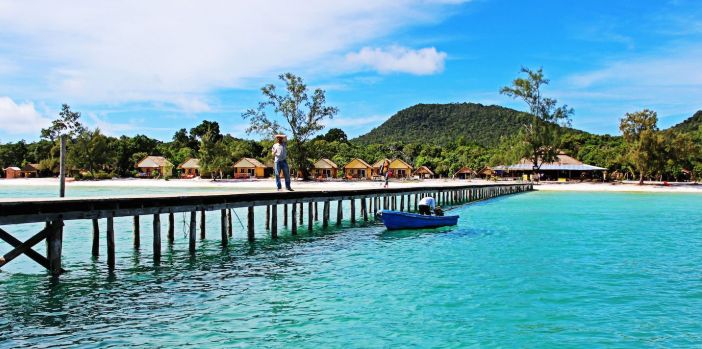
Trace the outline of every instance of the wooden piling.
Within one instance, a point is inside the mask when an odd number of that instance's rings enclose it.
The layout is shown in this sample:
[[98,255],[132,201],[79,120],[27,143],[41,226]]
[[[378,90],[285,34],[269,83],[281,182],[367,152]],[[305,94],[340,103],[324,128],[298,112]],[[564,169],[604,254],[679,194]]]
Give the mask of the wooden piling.
[[322,217],[323,215],[322,222],[323,228],[327,228],[328,226],[329,220],[329,216],[330,204],[329,200],[325,200],[323,204],[323,208]]
[[368,215],[366,198],[361,198],[361,209],[364,222],[368,222]]
[[277,205],[271,205],[271,223],[270,221],[271,226],[270,229],[271,233],[271,237],[272,239],[276,239],[278,238],[277,227]]
[[308,231],[311,232],[313,231],[313,220],[314,222],[313,215],[313,202],[309,202],[308,205]]
[[255,230],[254,223],[255,225],[254,214],[254,209],[253,205],[248,207],[247,220],[247,233],[248,241],[252,241],[251,242],[255,240]]
[[170,212],[168,216],[168,229],[167,236],[168,242],[169,244],[173,244],[175,239],[175,220],[174,213]]
[[221,234],[222,246],[227,246],[228,242],[228,229],[227,214],[227,210],[225,209],[221,209],[220,214]]
[[283,206],[283,224],[287,229],[288,223],[288,206],[289,205],[285,204]]
[[228,236],[231,237],[233,236],[232,214],[232,209],[227,209],[227,224]]
[[[106,231],[107,253],[107,263],[109,271],[115,269],[115,243],[114,230],[113,217],[109,215],[106,220]],[[138,220],[134,221],[138,223]],[[134,235],[138,237],[138,234]]]
[[299,206],[295,203],[294,202],[291,206],[291,235],[297,235],[297,227],[296,214],[297,206]]
[[314,221],[318,221],[319,220],[318,217],[318,202],[315,201],[314,204]]
[[191,254],[195,254],[196,248],[196,213],[195,211],[191,211],[190,215],[189,234],[189,251]]
[[49,268],[50,272],[54,275],[59,275],[63,269],[61,268],[62,260],[62,248],[63,226],[63,222],[60,220],[53,222],[53,228],[49,233],[46,239],[47,243],[47,257],[49,264]]
[[265,224],[265,229],[268,230],[270,229],[270,221],[271,211],[271,207],[270,205],[266,205],[266,209]]
[[134,247],[135,249],[139,249],[140,245],[140,219],[139,215],[134,215],[133,218],[133,239]]
[[206,216],[205,211],[204,209],[200,211],[200,239],[205,239],[206,237]]
[[304,204],[305,203],[301,202],[299,204],[300,213],[299,211],[299,225],[302,226],[303,224],[304,208]]
[[401,212],[404,211],[404,195],[400,195],[400,204],[399,209]]
[[339,226],[342,224],[343,216],[343,207],[342,200],[338,200],[337,203],[337,210],[336,225]]
[[153,257],[155,261],[159,261],[161,256],[161,233],[160,214],[154,214],[153,217]]
[[98,257],[99,255],[99,228],[98,219],[92,219],[93,234],[92,247],[92,256],[94,257]]
[[350,220],[351,224],[355,224],[356,220],[355,215],[355,199],[351,199],[350,202]]

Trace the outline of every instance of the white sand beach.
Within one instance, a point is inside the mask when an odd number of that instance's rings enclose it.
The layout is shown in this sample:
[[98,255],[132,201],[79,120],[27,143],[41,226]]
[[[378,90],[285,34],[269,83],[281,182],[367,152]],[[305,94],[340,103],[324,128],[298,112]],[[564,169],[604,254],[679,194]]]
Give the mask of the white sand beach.
[[[240,191],[250,190],[255,191],[275,190],[275,184],[272,179],[250,180],[234,180],[214,181],[207,179],[173,179],[169,180],[141,179],[113,179],[98,181],[67,181],[67,187],[110,187],[115,188],[136,187],[185,188],[219,188]],[[636,182],[614,183],[564,183],[544,182],[535,185],[535,190],[548,191],[587,191],[610,192],[641,192],[702,193],[702,185],[691,183],[670,183],[667,187],[660,182],[650,183],[640,186]],[[378,188],[382,186],[382,182],[360,181],[334,181],[314,182],[293,181],[292,187],[296,190],[329,190]],[[390,187],[456,186],[470,184],[491,184],[496,182],[477,179],[469,180],[432,179],[419,181],[390,181]],[[0,187],[49,186],[58,186],[58,178],[22,178],[20,179],[0,179]],[[507,181],[501,181],[497,183],[511,183]]]

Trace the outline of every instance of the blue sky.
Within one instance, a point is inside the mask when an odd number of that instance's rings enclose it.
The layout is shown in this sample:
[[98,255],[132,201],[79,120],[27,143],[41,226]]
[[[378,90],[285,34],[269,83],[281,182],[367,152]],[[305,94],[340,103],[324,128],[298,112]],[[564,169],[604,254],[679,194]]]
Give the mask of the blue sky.
[[304,77],[309,86],[325,88],[329,103],[340,107],[340,114],[327,126],[343,128],[351,137],[367,132],[399,110],[420,103],[472,102],[503,105],[525,111],[524,104],[499,95],[498,90],[517,76],[521,66],[543,67],[551,82],[545,93],[574,108],[573,126],[594,133],[618,134],[618,120],[627,112],[648,108],[658,111],[660,127],[667,127],[684,120],[702,107],[702,1],[519,1],[515,0],[307,1],[303,5],[282,1],[258,2],[204,1],[71,1],[71,5],[50,1],[0,1],[0,142],[38,139],[39,129],[56,117],[62,102],[83,113],[85,123],[112,135],[144,134],[167,141],[179,127],[191,128],[204,119],[219,121],[222,131],[246,138],[241,112],[256,105],[260,98],[260,87],[289,71]]

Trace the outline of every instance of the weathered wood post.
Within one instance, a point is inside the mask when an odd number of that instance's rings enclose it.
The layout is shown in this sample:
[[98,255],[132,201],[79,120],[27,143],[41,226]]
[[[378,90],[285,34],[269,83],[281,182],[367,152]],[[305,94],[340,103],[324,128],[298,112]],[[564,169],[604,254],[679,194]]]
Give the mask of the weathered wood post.
[[338,200],[337,205],[337,212],[336,225],[339,226],[342,224],[343,216],[343,207],[342,200]]
[[351,224],[355,224],[356,220],[355,215],[355,198],[351,198],[353,199],[350,199],[350,220]]
[[93,235],[92,248],[92,256],[94,257],[98,257],[99,255],[99,226],[98,219],[93,218],[95,219],[92,219]]
[[[284,215],[283,213],[283,224],[287,229],[288,223],[288,206],[289,205],[285,204],[283,206]],[[294,207],[294,204],[293,205]]]
[[419,194],[415,194],[414,197],[414,212],[417,212],[418,210],[418,202]]
[[404,195],[400,195],[400,205],[399,209],[401,212],[404,211]]
[[160,214],[153,214],[153,255],[154,261],[159,262],[161,255],[161,233]]
[[367,203],[367,198],[363,197],[365,198],[361,198],[361,208],[363,219],[366,222],[368,222],[368,218]]
[[277,205],[272,205],[271,208],[271,234],[271,238],[274,239],[278,238],[277,227]]
[[319,220],[318,217],[318,204],[315,200],[314,205],[314,221],[318,221]]
[[200,212],[200,239],[205,239],[206,237],[206,216],[205,211],[203,208]]
[[133,215],[133,231],[134,247],[135,249],[139,249],[140,245],[140,219],[139,215],[135,215],[134,217]]
[[297,225],[296,214],[297,206],[299,206],[295,203],[294,202],[291,206],[291,234],[293,235],[297,235]]
[[231,237],[233,236],[232,214],[232,209],[227,209],[227,224],[228,236]]
[[302,226],[304,222],[303,223],[304,211],[304,202],[300,202],[299,205],[300,212],[299,213],[299,225]]
[[270,205],[266,205],[266,209],[265,224],[265,229],[268,230],[270,229],[270,221],[271,209]]
[[314,220],[313,215],[313,207],[314,203],[310,201],[308,204],[308,231],[311,232],[313,231],[313,224]]
[[227,214],[227,210],[225,209],[221,209],[220,213],[221,213],[220,219],[221,229],[221,234],[222,246],[227,246],[228,242],[228,229]]
[[114,233],[113,216],[109,215],[106,220],[106,231],[107,253],[107,261],[108,269],[112,271],[115,267],[115,242]]
[[168,242],[169,244],[173,244],[175,239],[175,220],[174,213],[170,212],[168,216],[168,230],[167,235]]
[[66,135],[60,135],[60,148],[59,171],[59,197],[65,197],[65,176],[66,170],[65,172],[66,158]]
[[252,241],[251,242],[255,240],[255,230],[254,223],[255,225],[254,214],[254,209],[253,205],[248,207],[247,222],[247,233],[248,241]]
[[189,234],[189,250],[190,254],[194,254],[195,253],[196,243],[196,211],[191,211],[190,215]]
[[[54,275],[59,275],[62,271],[61,265],[62,255],[63,220],[59,219],[60,220],[52,222],[52,228],[47,237],[46,236],[47,248],[47,257],[49,264],[49,270]],[[47,227],[49,227],[49,223],[47,221]]]
[[323,216],[322,220],[323,228],[327,229],[326,228],[328,227],[330,210],[330,202],[329,200],[325,200],[323,204],[323,212],[322,214]]

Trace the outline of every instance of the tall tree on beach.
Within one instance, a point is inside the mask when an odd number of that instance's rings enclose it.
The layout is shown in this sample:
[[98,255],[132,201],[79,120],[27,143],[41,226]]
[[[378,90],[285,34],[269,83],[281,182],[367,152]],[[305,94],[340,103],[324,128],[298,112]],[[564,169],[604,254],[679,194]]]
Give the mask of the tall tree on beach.
[[644,110],[632,113],[626,113],[624,118],[620,119],[620,129],[627,146],[627,152],[625,156],[639,174],[639,185],[644,184],[644,179],[646,175],[659,166],[662,159],[662,148],[665,141],[662,135],[659,134],[657,123],[657,112],[645,108]]
[[[323,121],[334,117],[338,112],[338,108],[326,105],[325,91],[319,88],[314,90],[310,96],[306,85],[301,78],[291,73],[280,74],[279,79],[285,83],[285,89],[283,93],[278,92],[275,85],[271,84],[264,86],[261,90],[265,99],[259,103],[257,108],[248,110],[241,115],[245,120],[249,120],[250,125],[247,129],[247,133],[256,133],[271,137],[276,133],[287,132],[291,134],[291,146],[289,150],[292,162],[292,167],[301,171],[305,179],[309,177],[308,169],[310,164],[308,153],[307,144],[313,135],[325,128]],[[271,110],[275,116],[280,114],[286,123],[281,124],[270,115]]]
[[53,121],[49,127],[41,130],[41,137],[53,141],[64,135],[71,137],[81,133],[85,129],[79,120],[81,115],[80,112],[75,112],[71,111],[70,106],[63,103],[61,112],[59,114],[59,118]]
[[547,98],[542,95],[541,88],[550,82],[544,76],[542,67],[535,71],[522,67],[521,72],[527,74],[525,78],[517,78],[513,81],[511,86],[506,86],[500,89],[500,93],[514,98],[523,100],[529,107],[530,115],[528,122],[524,124],[518,136],[519,141],[516,145],[516,154],[531,161],[533,174],[537,173],[543,164],[556,160],[561,137],[561,126],[569,126],[573,110],[565,105],[558,107],[556,99]]

